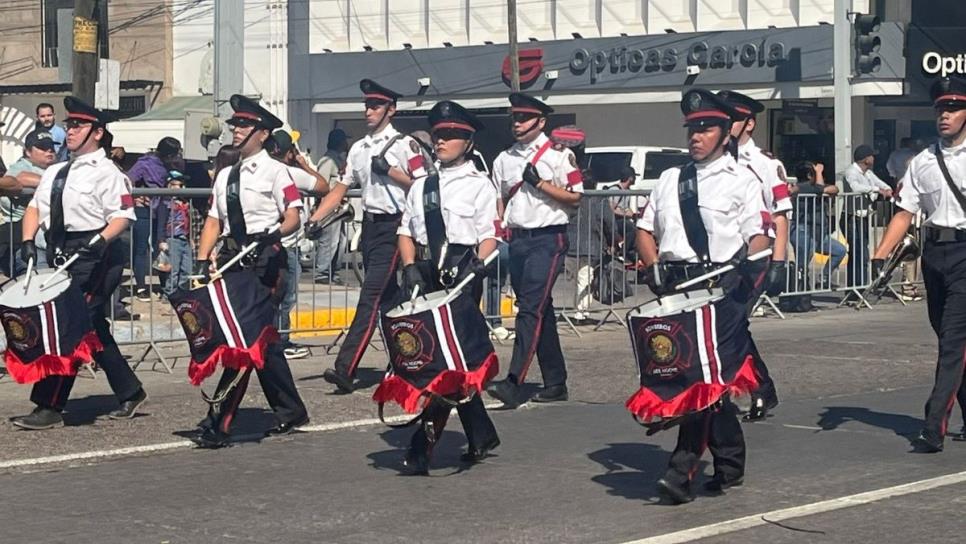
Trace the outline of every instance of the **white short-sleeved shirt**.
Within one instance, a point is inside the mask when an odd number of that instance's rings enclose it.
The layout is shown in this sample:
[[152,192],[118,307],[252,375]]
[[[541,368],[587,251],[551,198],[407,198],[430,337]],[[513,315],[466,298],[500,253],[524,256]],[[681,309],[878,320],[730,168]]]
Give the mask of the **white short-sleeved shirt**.
[[[298,190],[307,192],[315,189],[317,180],[312,174],[301,168],[286,165],[293,182]],[[300,220],[299,227],[296,231],[282,239],[282,246],[288,248],[294,247],[296,241],[304,229],[303,225],[308,219],[307,209],[304,205],[300,210]]]
[[[939,167],[935,154],[936,143],[914,157],[909,163],[905,174],[898,184],[896,202],[899,207],[914,214],[920,211],[925,215],[924,226],[966,229],[966,215],[948,186]],[[944,161],[952,179],[960,191],[966,191],[966,143],[952,148],[942,147]]]
[[792,204],[787,184],[784,168],[781,162],[765,154],[755,143],[753,139],[749,139],[746,143],[738,148],[738,165],[749,169],[759,181],[762,187],[766,208],[771,214],[786,213],[792,210]]
[[[131,192],[131,183],[127,177],[106,154],[102,148],[74,159],[71,164],[63,194],[64,226],[68,232],[90,231],[103,229],[111,220],[118,218],[125,218],[132,221],[136,220]],[[48,168],[44,173],[29,206],[38,209],[40,224],[45,229],[50,229],[50,210],[52,185],[57,173],[69,163],[58,163]]]
[[516,143],[499,155],[493,165],[494,180],[499,184],[503,195],[507,198],[504,216],[504,224],[509,228],[531,229],[557,225],[564,225],[568,223],[572,208],[555,200],[545,193],[525,183],[521,183],[524,168],[539,154],[535,167],[541,180],[549,181],[556,186],[580,193],[584,192],[582,177],[573,152],[565,147],[553,145],[545,134],[540,134],[536,139],[528,144]]
[[[696,165],[698,185],[698,204],[702,220],[707,231],[710,257],[713,262],[724,262],[730,259],[756,235],[774,236],[771,226],[770,214],[765,207],[760,183],[748,169],[739,167],[730,154],[726,154],[712,162]],[[660,261],[681,261],[698,262],[698,258],[688,241],[681,213],[678,191],[678,182],[681,169],[675,167],[664,171],[651,194],[649,201],[637,223],[637,227],[653,234],[657,242]]]
[[[483,173],[477,170],[471,160],[457,167],[439,169],[440,181],[440,199],[447,240],[450,244],[470,245],[474,246],[487,239],[496,239],[495,223],[498,219],[497,204],[497,190],[488,177]],[[426,245],[428,241],[423,203],[423,194],[426,177],[417,180],[411,188],[407,197],[407,204],[397,234],[413,238],[416,243]]]
[[[369,134],[353,144],[348,153],[346,173],[339,182],[348,186],[359,183],[362,191],[362,206],[364,211],[379,214],[400,214],[405,206],[406,189],[386,175],[373,174],[371,167],[372,158],[378,156],[387,145],[400,133],[390,124],[377,134]],[[426,175],[423,156],[420,152],[419,144],[408,135],[394,141],[385,154],[385,158],[391,167],[397,167],[414,179]]]
[[[290,208],[302,208],[303,204],[288,167],[282,163],[270,157],[264,149],[240,162],[240,180],[241,204],[245,219],[247,234],[256,234],[264,232],[278,225],[285,211]],[[224,168],[217,175],[212,194],[213,204],[209,210],[209,216],[222,222],[222,235],[227,236],[230,232],[226,195],[231,168]]]

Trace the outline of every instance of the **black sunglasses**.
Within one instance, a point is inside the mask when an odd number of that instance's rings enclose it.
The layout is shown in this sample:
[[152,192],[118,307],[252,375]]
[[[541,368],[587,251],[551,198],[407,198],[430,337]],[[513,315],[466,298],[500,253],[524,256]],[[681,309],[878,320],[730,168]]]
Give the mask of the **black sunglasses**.
[[511,114],[511,119],[515,122],[521,123],[526,122],[532,119],[539,117],[539,115],[534,113],[522,112],[515,112]]
[[433,141],[446,140],[468,140],[472,138],[472,134],[468,131],[455,128],[444,128],[432,132],[432,137]]
[[66,129],[74,129],[79,128],[83,126],[93,124],[89,121],[80,120],[76,119],[68,119],[63,122]]
[[245,128],[254,127],[258,122],[252,119],[236,118],[231,120],[229,124],[235,127]]

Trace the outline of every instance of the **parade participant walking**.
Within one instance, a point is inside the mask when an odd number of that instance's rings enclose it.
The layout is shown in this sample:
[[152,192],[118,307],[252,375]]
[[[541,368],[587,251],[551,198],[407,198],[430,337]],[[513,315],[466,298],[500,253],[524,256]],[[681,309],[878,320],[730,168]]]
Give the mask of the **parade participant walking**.
[[[753,134],[757,124],[756,116],[766,108],[759,101],[734,91],[721,91],[717,94],[738,114],[731,127],[731,151],[739,167],[748,169],[760,183],[766,211],[770,214],[775,234],[775,243],[766,277],[754,279],[756,288],[749,299],[748,310],[752,311],[762,293],[766,291],[769,296],[777,296],[786,288],[787,278],[786,254],[789,234],[788,214],[792,208],[784,167],[754,143]],[[761,388],[752,395],[752,402],[745,420],[752,421],[765,419],[768,411],[777,407],[779,402],[774,382],[756,346],[753,354]]]
[[[388,375],[374,395],[377,402],[393,400],[404,406],[412,406],[424,396],[431,397],[421,416],[421,425],[413,436],[405,461],[407,468],[417,474],[427,474],[431,455],[455,404],[467,438],[468,449],[461,459],[474,463],[483,459],[501,443],[479,395],[484,385],[498,370],[495,355],[482,314],[479,310],[486,267],[481,262],[496,249],[497,190],[486,175],[478,171],[472,160],[474,134],[484,126],[477,118],[457,103],[442,100],[432,108],[428,116],[440,168],[438,174],[421,178],[414,183],[407,197],[407,206],[397,233],[403,281],[402,298],[407,299],[415,288],[424,293],[450,288],[469,273],[475,273],[475,279],[460,297],[468,297],[467,309],[452,324],[453,335],[447,329],[439,341],[457,345],[449,354],[453,366],[441,365],[432,377],[421,377],[429,383],[419,390],[406,381],[408,364]],[[408,327],[395,336],[391,323],[386,334],[388,339],[413,337]]]
[[[222,169],[218,174],[212,191],[212,203],[201,235],[194,274],[204,277],[214,268],[220,268],[252,242],[257,243],[255,251],[225,272],[226,277],[251,269],[263,286],[271,291],[273,315],[269,323],[275,323],[279,303],[285,292],[287,255],[281,245],[281,238],[299,229],[302,201],[286,166],[270,157],[263,147],[272,130],[281,127],[282,122],[256,102],[241,95],[233,95],[229,101],[235,113],[227,122],[233,128],[233,145],[240,150],[241,161],[230,168]],[[298,392],[280,342],[262,330],[258,339],[246,348],[256,351],[254,357],[262,366],[256,365],[259,381],[277,420],[277,426],[268,431],[268,435],[285,434],[308,422],[308,415]],[[226,365],[215,393],[222,401],[213,405],[198,437],[199,446],[213,448],[228,445],[231,424],[247,387],[249,373],[239,378],[239,369]],[[224,244],[215,261],[213,250],[220,237]],[[232,320],[239,314],[239,310],[233,310]]]
[[[650,267],[661,262],[661,275],[649,278],[651,289],[661,296],[681,282],[701,275],[726,263],[735,263],[738,268],[715,281],[727,293],[722,302],[734,317],[726,323],[712,319],[710,327],[727,326],[732,335],[748,336],[746,303],[754,293],[753,279],[764,273],[762,267],[740,264],[743,256],[766,250],[771,244],[770,222],[763,204],[761,184],[748,169],[739,167],[727,150],[731,123],[741,115],[721,98],[703,89],[693,89],[684,94],[681,104],[689,139],[689,151],[693,162],[683,168],[671,168],[662,174],[638,223],[637,246],[644,264]],[[677,444],[664,477],[658,481],[659,492],[673,503],[689,502],[693,498],[691,485],[705,447],[710,447],[714,460],[714,476],[705,486],[715,493],[744,481],[745,443],[736,408],[728,396],[729,391],[757,385],[756,379],[747,377],[752,365],[746,362],[736,373],[731,383],[711,381],[718,397],[696,406],[681,406],[680,416],[695,408],[701,410],[682,419]],[[632,398],[628,405],[639,417],[644,399]],[[751,355],[751,342],[747,343],[747,355]]]
[[566,364],[560,347],[552,296],[553,287],[563,267],[568,247],[567,228],[570,213],[579,203],[583,191],[582,178],[574,153],[566,147],[554,145],[544,132],[548,116],[554,110],[537,99],[521,93],[514,93],[509,96],[511,107],[512,130],[516,143],[499,155],[493,165],[494,180],[500,184],[504,202],[503,221],[510,234],[510,277],[519,310],[516,316],[516,335],[509,371],[505,379],[491,383],[487,388],[488,393],[513,409],[526,401],[521,389],[534,356],[538,359],[545,387],[532,398],[536,402],[565,401],[568,397]]
[[959,78],[947,78],[937,81],[931,90],[940,140],[913,158],[898,185],[896,202],[899,209],[890,222],[872,260],[874,281],[879,275],[884,261],[907,233],[917,213],[924,213],[922,265],[930,323],[940,341],[934,385],[925,407],[925,422],[922,430],[912,444],[917,452],[931,453],[942,452],[950,413],[964,378],[964,349],[966,345],[966,290],[962,289],[966,281],[966,199],[963,182],[966,177],[966,80]]
[[354,389],[353,380],[359,363],[377,326],[380,311],[395,300],[398,289],[396,274],[399,258],[396,243],[396,234],[405,206],[406,192],[416,178],[425,175],[424,160],[415,141],[399,132],[392,125],[397,101],[402,95],[368,79],[363,79],[359,84],[365,100],[365,115],[368,133],[351,147],[348,156],[345,176],[330,191],[312,215],[306,227],[306,236],[316,241],[323,233],[322,220],[340,205],[350,186],[357,183],[361,186],[363,214],[361,245],[365,275],[354,317],[332,368],[322,373],[325,380],[337,386],[341,392],[348,393]]
[[[37,190],[24,215],[21,256],[25,263],[38,258],[34,239],[41,225],[45,228],[48,265],[59,266],[75,255],[80,256],[68,269],[72,281],[86,296],[88,313],[103,349],[93,357],[104,374],[120,406],[108,415],[113,419],[131,419],[148,397],[118,347],[106,318],[110,296],[120,283],[125,260],[125,250],[119,238],[135,219],[130,182],[106,154],[103,143],[108,134],[106,127],[113,117],[73,97],[65,97],[67,136],[66,143],[72,158],[70,162],[53,165],[44,172]],[[13,419],[13,424],[21,428],[35,430],[52,428],[63,423],[62,414],[73,386],[75,376],[48,376],[34,385],[30,400],[37,406],[31,414]]]

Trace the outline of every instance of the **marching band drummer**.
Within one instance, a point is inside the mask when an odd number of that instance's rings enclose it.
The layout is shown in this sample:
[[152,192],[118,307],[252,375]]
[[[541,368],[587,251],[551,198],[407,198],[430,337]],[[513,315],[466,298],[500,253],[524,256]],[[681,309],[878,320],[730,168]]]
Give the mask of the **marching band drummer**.
[[[397,232],[403,284],[403,294],[408,297],[418,285],[420,292],[434,291],[453,284],[468,273],[476,273],[476,280],[470,286],[472,299],[479,307],[486,270],[482,261],[496,249],[497,190],[488,177],[477,169],[473,162],[474,134],[484,126],[474,115],[455,102],[441,101],[432,108],[428,116],[439,165],[438,189],[430,186],[434,176],[419,178],[409,192],[401,224]],[[475,463],[487,457],[490,451],[501,444],[495,428],[478,393],[456,408],[467,437],[468,451],[460,458],[466,462]],[[433,446],[441,434],[451,411],[451,406],[435,401],[430,404],[423,417],[433,424],[428,427],[436,436],[427,436],[427,426],[421,426],[413,436],[405,461],[407,467],[417,474],[427,474]],[[437,194],[429,199],[439,203],[439,208],[429,209],[425,206],[424,193]],[[478,332],[485,337],[488,332],[484,329]],[[443,262],[442,271],[437,268],[439,262]],[[440,260],[434,253],[443,255]]]
[[[731,127],[732,151],[739,167],[747,168],[760,183],[764,199],[766,211],[770,213],[775,233],[775,242],[766,277],[760,278],[756,284],[756,291],[749,297],[748,310],[752,311],[761,293],[766,291],[769,296],[776,296],[785,289],[787,281],[786,254],[789,230],[788,214],[793,210],[783,166],[754,143],[753,134],[757,124],[756,115],[764,111],[764,105],[755,99],[734,91],[719,91],[718,96],[725,100],[738,114]],[[759,388],[752,396],[750,409],[745,419],[749,421],[764,420],[769,410],[776,408],[779,402],[776,388],[758,349],[754,347],[753,354],[760,384]]]
[[925,425],[913,443],[915,451],[929,453],[942,452],[950,413],[964,378],[964,348],[966,344],[966,198],[962,181],[966,176],[966,80],[954,77],[938,80],[930,90],[934,104],[939,142],[930,146],[912,159],[896,190],[898,211],[893,217],[872,259],[874,277],[879,276],[884,260],[906,235],[916,214],[921,210],[924,215],[923,230],[922,271],[926,289],[929,320],[939,340],[939,349],[934,386],[925,406]]
[[[48,264],[59,266],[76,253],[81,257],[68,268],[72,282],[87,296],[90,318],[104,350],[93,357],[106,375],[110,386],[121,405],[108,416],[113,419],[131,419],[148,398],[140,382],[117,347],[106,316],[111,295],[120,283],[127,252],[118,238],[135,219],[130,182],[105,152],[104,143],[109,137],[106,126],[112,117],[72,96],[63,100],[66,110],[67,144],[72,160],[47,168],[23,218],[23,245],[20,253],[25,262],[38,257],[34,239],[40,226],[45,226]],[[13,424],[24,429],[37,430],[51,428],[63,424],[62,413],[74,383],[74,376],[51,376],[35,383],[30,399],[37,406],[31,414],[14,418]]]
[[[240,150],[241,160],[231,168],[221,169],[214,183],[210,210],[202,231],[195,266],[195,274],[205,277],[217,266],[212,260],[214,247],[220,236],[224,243],[217,257],[217,265],[223,264],[252,242],[259,242],[253,254],[235,266],[251,266],[263,285],[272,290],[274,311],[285,292],[287,254],[281,246],[281,238],[295,232],[300,226],[301,197],[286,166],[270,157],[263,147],[272,131],[281,127],[282,122],[256,102],[242,95],[233,95],[229,101],[235,113],[227,122],[233,129],[233,146]],[[277,426],[268,431],[268,435],[285,434],[309,421],[308,413],[298,392],[280,342],[271,342],[267,347],[263,368],[256,371],[264,393],[277,418]],[[218,394],[228,394],[217,410],[213,410],[203,424],[198,442],[203,447],[217,448],[229,444],[230,425],[247,388],[247,376],[236,381],[239,370],[225,367],[218,385]]]
[[[654,277],[649,278],[649,283],[657,294],[669,293],[668,286],[703,274],[741,256],[744,249],[750,255],[767,249],[771,243],[770,223],[763,205],[761,183],[746,169],[740,168],[727,150],[731,122],[739,115],[728,103],[705,89],[693,89],[684,94],[681,104],[688,130],[689,150],[693,162],[684,168],[672,168],[663,172],[638,223],[637,246],[644,264],[649,267],[660,261],[662,272],[660,282]],[[718,492],[743,482],[745,459],[745,444],[735,405],[724,395],[719,408],[711,407],[684,420],[680,426],[677,445],[670,459],[668,471],[658,482],[659,492],[673,503],[684,503],[693,500],[691,483],[706,444],[714,458],[714,477],[704,485],[709,491]],[[741,306],[742,323],[736,325],[747,330],[748,324],[744,306],[753,289],[744,273],[730,272],[721,277],[717,283],[728,293],[728,298]]]

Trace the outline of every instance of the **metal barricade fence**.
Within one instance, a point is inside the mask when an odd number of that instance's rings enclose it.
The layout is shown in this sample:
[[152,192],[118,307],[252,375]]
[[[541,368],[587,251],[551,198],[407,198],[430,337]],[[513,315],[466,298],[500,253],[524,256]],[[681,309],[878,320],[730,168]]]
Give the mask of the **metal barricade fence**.
[[[128,255],[124,280],[111,301],[112,329],[119,344],[144,348],[131,362],[136,367],[145,363],[170,373],[175,364],[160,348],[161,344],[185,342],[183,330],[165,296],[183,276],[190,274],[199,235],[207,210],[211,189],[134,189],[137,220],[121,238]],[[627,216],[613,213],[619,199],[624,206],[638,212],[646,201],[647,191],[599,190],[587,191],[569,226],[569,246],[562,275],[557,281],[552,295],[559,317],[574,334],[581,335],[577,325],[593,325],[593,331],[610,322],[623,323],[623,312],[654,297],[640,279],[636,246],[636,221],[639,213]],[[871,282],[869,261],[891,213],[891,206],[873,206],[866,195],[849,194],[833,196],[797,195],[790,221],[789,249],[790,272],[785,296],[839,292],[851,293],[866,305],[860,294]],[[358,243],[361,227],[361,208],[356,201],[356,219],[331,228],[321,240],[286,243],[294,288],[283,302],[279,329],[297,339],[304,335],[326,335],[322,347],[328,355],[339,345],[351,322],[364,274]],[[484,282],[483,311],[498,343],[509,339],[501,325],[515,314],[509,276],[509,245],[500,242],[501,255]],[[6,277],[24,272],[25,266],[18,256],[22,233],[17,216],[6,216],[0,226],[0,270]],[[169,237],[164,218],[169,217],[172,200],[189,211],[190,232]],[[900,281],[921,281],[916,273]],[[25,206],[31,191],[25,191],[21,201]],[[350,199],[358,200],[358,192],[350,192]],[[41,234],[37,245],[44,246]]]

